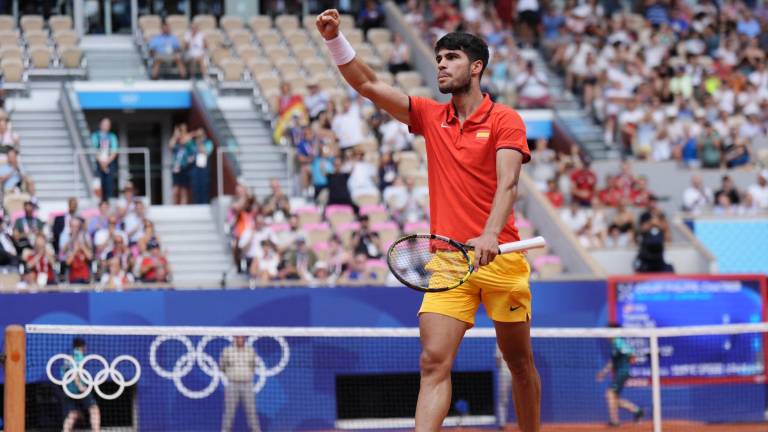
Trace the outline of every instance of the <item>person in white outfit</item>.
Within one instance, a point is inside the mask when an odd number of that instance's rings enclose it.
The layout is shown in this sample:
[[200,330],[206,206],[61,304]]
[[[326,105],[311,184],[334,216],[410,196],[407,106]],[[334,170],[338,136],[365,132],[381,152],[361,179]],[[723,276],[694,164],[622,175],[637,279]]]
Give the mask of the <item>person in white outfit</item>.
[[253,432],[260,432],[260,428],[256,408],[256,402],[253,387],[253,378],[257,365],[256,353],[252,347],[245,344],[246,340],[245,336],[234,336],[234,343],[223,350],[220,358],[219,365],[221,370],[227,378],[228,383],[225,389],[225,401],[221,432],[230,432],[237,408],[241,401],[244,405],[248,427]]

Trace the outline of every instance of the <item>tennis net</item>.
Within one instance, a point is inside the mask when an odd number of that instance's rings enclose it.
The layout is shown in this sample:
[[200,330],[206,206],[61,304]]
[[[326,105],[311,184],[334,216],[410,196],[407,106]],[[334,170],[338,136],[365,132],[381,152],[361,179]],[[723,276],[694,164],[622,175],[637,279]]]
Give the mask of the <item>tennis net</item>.
[[[254,417],[262,431],[412,428],[419,383],[418,362],[420,348],[417,328],[267,328],[82,326],[27,325],[26,330],[27,430],[58,429],[69,411],[80,410],[78,427],[88,427],[90,397],[98,406],[103,430],[222,430],[222,423],[232,422],[234,430],[253,429]],[[632,354],[627,362],[628,380],[621,380],[620,396],[644,410],[643,430],[705,430],[708,424],[739,426],[766,420],[765,345],[768,324],[738,324],[700,327],[589,329],[534,328],[532,332],[535,358],[542,384],[542,421],[548,431],[603,427],[609,420],[605,391],[618,384],[609,373],[602,383],[595,379],[619,347]],[[493,329],[473,329],[468,332],[457,355],[452,375],[453,397],[446,426],[476,427],[515,423],[511,378],[497,354]],[[632,413],[622,409],[621,422],[632,422]],[[85,349],[75,353],[73,346],[85,343]]]

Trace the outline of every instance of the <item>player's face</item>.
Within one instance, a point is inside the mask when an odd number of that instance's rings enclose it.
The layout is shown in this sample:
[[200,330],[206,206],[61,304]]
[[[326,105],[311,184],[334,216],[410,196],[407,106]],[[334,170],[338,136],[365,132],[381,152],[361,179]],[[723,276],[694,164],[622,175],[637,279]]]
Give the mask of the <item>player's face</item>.
[[471,84],[471,73],[472,65],[464,52],[457,50],[444,50],[439,51],[436,56],[436,60],[438,69],[438,74],[437,78],[439,91],[444,94],[458,94],[468,92]]

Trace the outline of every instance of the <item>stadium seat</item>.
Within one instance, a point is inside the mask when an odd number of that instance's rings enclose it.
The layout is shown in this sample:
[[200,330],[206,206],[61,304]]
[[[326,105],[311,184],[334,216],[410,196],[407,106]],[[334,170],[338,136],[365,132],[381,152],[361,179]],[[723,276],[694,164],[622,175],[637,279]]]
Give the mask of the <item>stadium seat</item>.
[[60,48],[68,46],[77,46],[79,41],[79,37],[75,31],[71,30],[66,30],[54,34],[53,38],[57,46]]
[[44,26],[44,20],[42,16],[38,15],[23,15],[20,20],[20,26],[23,32],[34,30],[43,30]]
[[316,16],[311,14],[309,15],[305,15],[302,19],[302,24],[305,29],[311,33],[312,31],[316,29],[316,25],[315,24],[316,20]]
[[412,147],[415,152],[419,154],[422,160],[426,161],[426,144],[425,140],[422,136],[418,135],[413,138]]
[[10,31],[15,30],[16,26],[16,22],[13,16],[11,15],[0,15],[0,31]]
[[351,45],[358,45],[364,42],[364,36],[362,30],[358,28],[353,28],[348,30],[343,30],[345,37]]
[[25,32],[24,37],[27,46],[31,47],[37,45],[48,45],[48,35],[45,31],[33,30],[34,31]]
[[290,54],[285,48],[278,45],[274,45],[265,47],[265,52],[268,58],[275,64],[281,60],[285,59],[290,58]]
[[335,231],[337,235],[340,239],[342,244],[346,247],[351,247],[351,242],[352,234],[360,229],[360,223],[355,221],[352,222],[342,223],[335,227]]
[[333,76],[323,75],[321,76],[314,76],[320,88],[327,91],[328,90],[333,89],[338,87],[338,82]]
[[168,15],[165,20],[168,25],[173,33],[181,32],[185,32],[188,28],[189,24],[189,21],[187,17],[183,15],[173,14],[175,15]]
[[390,43],[392,36],[390,30],[385,28],[373,28],[368,30],[367,35],[367,39],[372,45],[376,46],[382,43]]
[[299,47],[291,47],[295,57],[300,60],[303,64],[306,60],[311,59],[318,59],[317,55],[315,50],[309,46],[304,45]]
[[273,232],[275,233],[282,232],[290,230],[290,224],[286,223],[273,223],[269,225],[269,229]]
[[430,98],[433,96],[433,92],[429,87],[421,86],[414,87],[405,89],[411,96]]
[[48,20],[48,26],[53,33],[66,30],[72,30],[73,26],[72,17],[65,15],[57,15],[51,16]]
[[18,46],[18,40],[19,42],[18,36],[16,32],[12,30],[5,30],[0,32],[0,47],[11,46]]
[[[374,44],[374,48],[380,57],[380,58],[384,60],[388,60],[391,56],[394,50],[393,44],[389,43],[381,43],[379,44]],[[370,29],[373,30],[375,29]]]
[[243,21],[241,17],[237,15],[225,15],[220,18],[219,24],[222,29],[228,34],[235,30],[240,30],[244,29]]
[[390,216],[385,206],[381,204],[376,204],[372,205],[368,205],[361,207],[359,211],[361,215],[365,215],[369,217],[369,222],[372,224],[383,222],[390,220]]
[[325,209],[325,218],[334,228],[338,228],[340,224],[347,224],[355,221],[355,216],[353,208],[348,205],[328,205]]
[[246,62],[247,66],[251,74],[255,81],[260,81],[262,77],[273,74],[272,65],[268,60],[261,57],[256,52],[256,56],[252,58],[246,59],[246,55],[250,56],[253,52],[246,51],[244,50],[242,56]]
[[16,214],[20,212],[23,214],[23,204],[31,198],[30,194],[25,193],[15,192],[7,192],[3,199],[3,205],[6,212],[11,215]]
[[379,203],[379,195],[365,194],[363,195],[358,195],[353,197],[353,201],[360,207],[377,204]]
[[270,16],[264,15],[256,15],[249,18],[248,22],[249,26],[254,33],[257,33],[262,30],[272,28],[272,20]]
[[50,67],[51,61],[51,53],[49,49],[45,46],[32,46],[29,51],[30,63],[33,68],[40,69],[46,69]]
[[367,261],[367,266],[368,270],[376,274],[376,281],[385,281],[389,273],[389,269],[385,261],[381,259],[371,259]]
[[404,71],[402,72],[398,72],[395,76],[395,82],[399,85],[405,89],[407,88],[411,88],[420,86],[422,82],[422,79],[419,73],[414,71]]
[[16,59],[22,62],[23,58],[23,53],[22,49],[18,46],[2,46],[0,49],[0,59]]
[[307,206],[303,207],[297,207],[294,211],[298,217],[300,225],[318,223],[322,222],[322,215],[318,208],[313,206]]
[[241,59],[229,57],[222,60],[220,65],[222,72],[221,80],[229,82],[241,82],[245,68],[245,64]]
[[324,242],[320,241],[312,245],[312,248],[315,253],[318,260],[321,261],[327,261],[330,256],[329,250],[329,246],[328,242]]
[[144,15],[139,18],[138,24],[143,34],[149,31],[154,32],[159,32],[161,27],[161,18],[157,15]]
[[274,29],[268,28],[270,29],[262,29],[256,32],[255,31],[256,38],[262,46],[266,49],[273,46],[279,46],[280,40],[280,35]]
[[407,234],[428,233],[430,230],[430,225],[426,222],[420,221],[418,222],[410,222],[405,224],[403,228],[404,234],[409,235]]
[[307,73],[311,76],[315,76],[324,75],[328,73],[328,67],[325,62],[316,57],[306,58],[299,57],[302,59],[302,64]]
[[242,29],[235,29],[228,32],[228,37],[233,46],[237,48],[245,46],[252,47],[252,43],[251,33],[246,30]]
[[400,236],[400,232],[399,228],[395,222],[389,221],[387,222],[382,222],[374,224],[371,224],[371,230],[378,233],[380,238],[382,247],[385,249],[389,248],[390,245]]
[[330,239],[331,235],[331,230],[329,224],[325,222],[320,222],[316,223],[306,223],[301,225],[302,229],[306,232],[308,237],[307,241],[310,246],[316,243],[321,242],[326,242]]
[[204,30],[204,39],[208,50],[214,49],[225,45],[225,39],[221,32],[215,29]]
[[222,47],[218,47],[208,51],[209,53],[210,63],[220,68],[223,60],[228,59],[232,57],[232,55],[229,49]]
[[284,37],[290,47],[294,50],[307,45],[308,36],[304,31],[300,30],[292,30],[284,33]]
[[418,171],[420,167],[420,157],[416,152],[412,151],[402,151],[394,154],[394,159],[398,166],[398,171],[402,173],[414,171]]
[[360,30],[355,27],[355,20],[353,16],[348,14],[340,14],[340,28],[345,34],[351,33],[355,30]]
[[193,23],[197,24],[200,31],[216,30],[217,24],[215,16],[207,14],[201,14],[197,15],[193,18]]
[[63,49],[60,53],[61,64],[64,68],[71,69],[80,68],[82,63],[83,54],[81,49],[77,47],[69,46]]
[[301,73],[301,68],[297,61],[293,57],[289,57],[278,60],[275,64],[275,66],[282,75],[292,75]]
[[540,278],[546,278],[556,276],[562,274],[563,270],[562,260],[558,256],[552,255],[544,255],[546,256],[541,256],[536,259],[533,264],[534,269],[538,272]]
[[11,271],[7,272],[0,272],[0,292],[16,292],[19,284],[21,280],[21,276],[16,272]]
[[283,14],[285,15],[279,15],[275,18],[274,22],[275,26],[279,29],[284,33],[288,31],[293,30],[299,28],[299,22],[297,16],[293,15]]

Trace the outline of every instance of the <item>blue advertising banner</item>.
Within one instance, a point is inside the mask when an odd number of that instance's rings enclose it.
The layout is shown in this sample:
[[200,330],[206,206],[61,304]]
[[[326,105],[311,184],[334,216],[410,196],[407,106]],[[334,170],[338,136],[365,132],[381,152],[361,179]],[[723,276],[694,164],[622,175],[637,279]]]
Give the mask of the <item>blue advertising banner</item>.
[[80,107],[85,110],[94,109],[113,109],[126,110],[149,109],[188,109],[191,105],[191,85],[187,82],[160,82],[78,82],[73,85]]

